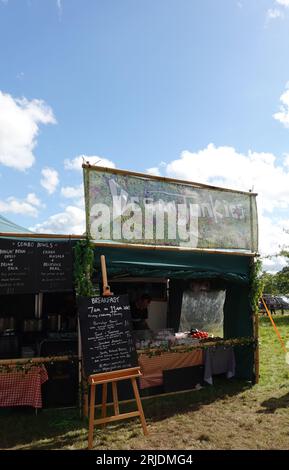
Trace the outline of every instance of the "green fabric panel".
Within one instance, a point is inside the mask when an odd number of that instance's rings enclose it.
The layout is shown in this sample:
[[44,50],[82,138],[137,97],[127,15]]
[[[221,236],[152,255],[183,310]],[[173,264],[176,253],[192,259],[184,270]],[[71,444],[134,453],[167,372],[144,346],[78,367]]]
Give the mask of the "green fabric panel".
[[251,258],[246,256],[209,253],[204,253],[158,250],[124,248],[114,247],[95,247],[96,266],[100,267],[100,254],[105,255],[109,277],[122,273],[129,273],[136,276],[177,278],[181,279],[190,278],[212,278],[217,277],[238,282],[247,283],[249,279],[249,267]]
[[[250,286],[230,283],[227,287],[226,298],[224,309],[224,335],[225,339],[231,338],[252,337],[253,335],[253,320],[249,297],[249,287]],[[254,355],[253,347],[249,346],[235,347],[236,367],[236,376],[240,378],[244,378],[251,381],[253,377]]]

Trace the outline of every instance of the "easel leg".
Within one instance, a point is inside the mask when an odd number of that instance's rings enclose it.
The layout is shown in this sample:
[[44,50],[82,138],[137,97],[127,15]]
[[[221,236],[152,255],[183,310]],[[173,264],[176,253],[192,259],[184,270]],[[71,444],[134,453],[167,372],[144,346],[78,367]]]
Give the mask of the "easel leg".
[[88,441],[88,449],[91,450],[93,446],[93,434],[94,428],[95,408],[95,390],[96,386],[95,385],[91,385],[90,404],[89,426]]
[[[102,403],[101,418],[105,418],[106,417],[106,413],[107,393],[107,383],[104,383],[102,386]],[[104,422],[102,426],[105,426],[105,424]]]
[[147,435],[148,433],[146,422],[145,418],[141,401],[139,394],[138,386],[137,385],[136,380],[135,378],[131,378],[133,389],[135,397],[137,404],[138,410],[140,414],[140,418],[143,430],[144,435]]
[[113,381],[112,384],[113,401],[114,405],[114,411],[115,415],[119,415],[119,405],[118,400],[117,387],[116,382]]

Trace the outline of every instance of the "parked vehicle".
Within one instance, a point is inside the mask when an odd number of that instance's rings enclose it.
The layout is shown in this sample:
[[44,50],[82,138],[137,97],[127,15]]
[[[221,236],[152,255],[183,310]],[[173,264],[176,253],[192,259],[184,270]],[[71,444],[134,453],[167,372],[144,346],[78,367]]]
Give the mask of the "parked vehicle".
[[[289,297],[284,295],[263,294],[263,298],[267,306],[271,313],[271,314],[275,314],[277,310],[281,310],[283,315],[284,311],[284,310],[288,309],[289,311]],[[260,310],[265,313],[265,308],[262,301],[260,299],[259,306]]]

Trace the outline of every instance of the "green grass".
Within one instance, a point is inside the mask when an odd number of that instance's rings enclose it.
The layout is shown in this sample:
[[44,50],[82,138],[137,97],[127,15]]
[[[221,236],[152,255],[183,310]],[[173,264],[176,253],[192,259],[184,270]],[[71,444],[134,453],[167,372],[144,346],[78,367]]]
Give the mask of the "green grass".
[[[123,421],[95,430],[94,445],[96,449],[270,449],[289,449],[289,366],[285,361],[285,355],[268,318],[263,316],[260,320],[260,383],[252,387],[247,383],[236,380],[215,380],[215,387],[206,387],[199,391],[192,391],[171,396],[142,400],[148,424],[149,433],[148,437],[143,437],[138,419]],[[87,445],[87,420],[81,420],[77,409],[43,410],[36,416],[32,410],[21,410],[16,408],[11,410],[5,409],[0,410],[0,449],[85,449]],[[289,341],[289,316],[275,315],[274,320],[285,342]],[[121,411],[132,409],[132,405],[121,405]]]

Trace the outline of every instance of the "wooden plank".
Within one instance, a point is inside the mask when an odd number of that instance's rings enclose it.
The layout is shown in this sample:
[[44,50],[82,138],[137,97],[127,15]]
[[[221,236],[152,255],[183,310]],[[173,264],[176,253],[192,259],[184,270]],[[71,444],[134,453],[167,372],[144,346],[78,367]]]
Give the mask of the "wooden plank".
[[118,399],[117,386],[115,381],[113,381],[112,384],[113,401],[114,405],[114,411],[115,415],[119,415],[119,406]]
[[254,334],[256,342],[255,357],[255,383],[258,384],[259,382],[260,371],[259,370],[259,317],[258,313],[255,313],[254,318]]
[[3,365],[19,365],[23,364],[23,365],[27,364],[28,365],[41,363],[60,362],[64,362],[72,360],[77,360],[81,361],[78,356],[70,356],[64,355],[66,356],[60,356],[40,357],[30,358],[8,359],[4,359],[0,360],[0,366]]
[[234,189],[218,187],[216,186],[199,183],[194,182],[186,180],[181,180],[173,178],[165,177],[137,172],[135,172],[128,170],[124,170],[104,167],[83,163],[82,168],[90,170],[95,170],[99,172],[102,172],[142,178],[142,179],[151,180],[161,181],[167,183],[173,183],[183,185],[188,185],[198,189],[206,188],[207,189],[229,192],[251,196],[257,196],[257,194],[249,191],[234,190]]
[[95,384],[106,383],[112,381],[118,380],[122,380],[125,378],[129,378],[133,376],[139,376],[141,375],[140,368],[138,367],[134,367],[134,368],[118,370],[108,372],[104,373],[94,374],[89,376],[89,381],[91,384]]
[[103,383],[102,388],[102,398],[101,411],[101,415],[102,419],[106,418],[107,412],[107,383]]
[[133,412],[123,413],[118,415],[110,416],[111,417],[102,418],[94,420],[94,424],[102,424],[120,420],[124,419],[128,419],[133,417],[137,417],[141,415],[140,414],[139,411],[135,411]]
[[148,434],[146,422],[145,418],[141,401],[139,394],[139,392],[135,378],[133,378],[131,379],[135,397],[137,404],[138,409],[143,430],[145,436],[146,435]]
[[94,420],[95,413],[95,385],[91,386],[90,397],[90,405],[89,424],[88,443],[88,449],[92,449],[93,443]]
[[154,245],[148,245],[133,243],[130,244],[128,243],[100,242],[95,240],[90,241],[97,247],[117,248],[130,249],[139,249],[148,250],[167,251],[187,252],[204,253],[212,254],[233,255],[240,256],[255,257],[260,255],[256,252],[244,251],[234,251],[236,250],[228,251],[220,249],[198,248],[182,247],[176,246]]
[[30,238],[41,239],[45,238],[50,239],[84,239],[87,237],[84,235],[76,235],[70,234],[71,235],[58,234],[51,234],[31,233],[12,233],[0,232],[0,237],[11,238]]

